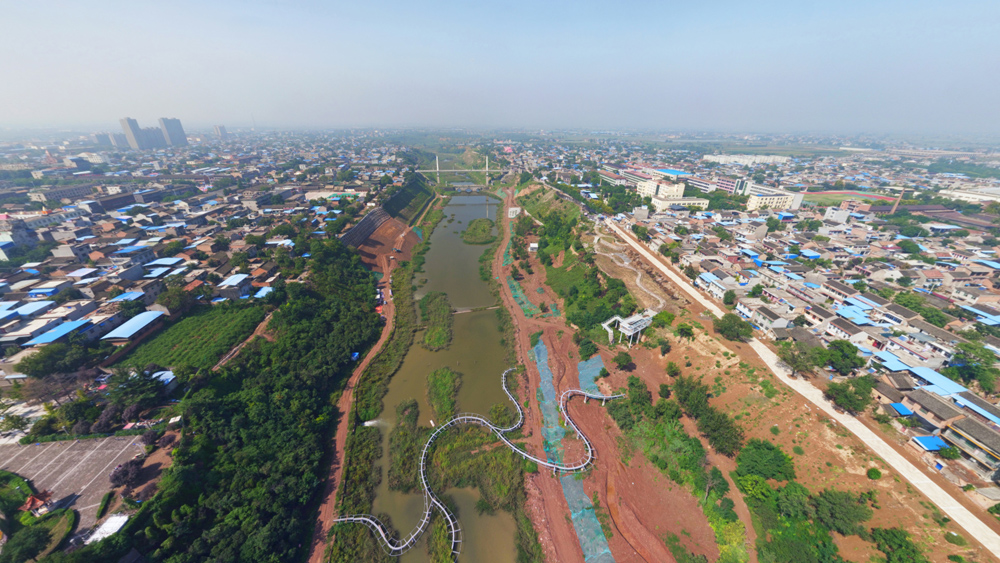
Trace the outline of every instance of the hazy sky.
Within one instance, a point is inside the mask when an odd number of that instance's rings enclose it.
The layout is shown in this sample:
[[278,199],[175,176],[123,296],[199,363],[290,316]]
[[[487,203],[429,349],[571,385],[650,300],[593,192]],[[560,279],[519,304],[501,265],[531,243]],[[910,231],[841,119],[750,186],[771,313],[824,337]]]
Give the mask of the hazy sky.
[[0,25],[0,127],[73,126],[118,130],[118,118],[131,115],[148,127],[160,116],[180,118],[189,130],[223,122],[231,129],[251,125],[251,114],[259,127],[438,126],[504,127],[665,128],[790,131],[995,133],[1000,131],[1000,2],[845,1],[833,2],[783,1],[593,2],[583,1],[433,2],[356,0],[352,2],[168,1],[4,1]]

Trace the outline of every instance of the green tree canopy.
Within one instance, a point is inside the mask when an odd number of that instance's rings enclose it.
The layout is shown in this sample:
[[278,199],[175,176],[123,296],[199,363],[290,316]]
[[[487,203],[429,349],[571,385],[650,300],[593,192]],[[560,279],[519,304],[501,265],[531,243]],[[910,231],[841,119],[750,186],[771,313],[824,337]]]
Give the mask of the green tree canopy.
[[81,368],[90,358],[87,349],[79,345],[56,342],[43,347],[35,354],[20,361],[15,367],[19,372],[34,378],[42,378],[50,375],[62,373],[71,373]]
[[825,356],[825,363],[831,366],[836,371],[842,375],[848,375],[856,369],[865,365],[865,360],[859,356],[857,346],[850,342],[845,340],[834,340],[828,344]]
[[727,340],[736,341],[744,341],[752,337],[753,331],[752,326],[746,321],[734,313],[727,313],[721,318],[713,320],[713,328]]

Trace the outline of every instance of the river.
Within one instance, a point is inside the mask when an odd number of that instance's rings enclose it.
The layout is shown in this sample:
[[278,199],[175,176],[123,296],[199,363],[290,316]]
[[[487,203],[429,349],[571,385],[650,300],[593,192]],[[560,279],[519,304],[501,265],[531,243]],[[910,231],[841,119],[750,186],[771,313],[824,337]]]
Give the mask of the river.
[[[423,507],[423,494],[406,494],[389,490],[385,473],[389,458],[387,433],[395,424],[395,406],[404,400],[414,398],[419,402],[421,426],[430,426],[432,413],[427,401],[427,374],[445,366],[462,374],[462,382],[457,401],[457,411],[487,414],[492,404],[508,401],[501,388],[500,374],[507,368],[495,309],[469,311],[498,304],[486,284],[479,276],[479,259],[486,246],[464,244],[459,234],[472,219],[485,217],[495,220],[501,205],[495,198],[478,195],[455,195],[445,209],[445,219],[440,222],[431,237],[423,272],[416,274],[415,280],[427,280],[417,291],[416,299],[432,291],[445,292],[455,309],[462,312],[454,315],[454,336],[448,349],[430,352],[418,344],[423,334],[418,332],[404,362],[391,379],[381,418],[384,423],[383,456],[378,464],[383,476],[373,504],[373,514],[386,513],[391,517],[393,526],[404,536],[419,522]],[[437,492],[454,497],[463,533],[460,561],[491,563],[511,563],[515,561],[515,523],[511,514],[501,511],[493,515],[477,514],[474,506],[479,497],[478,489],[464,488]],[[400,558],[401,563],[422,563],[427,561],[426,542],[423,538],[413,549]]]

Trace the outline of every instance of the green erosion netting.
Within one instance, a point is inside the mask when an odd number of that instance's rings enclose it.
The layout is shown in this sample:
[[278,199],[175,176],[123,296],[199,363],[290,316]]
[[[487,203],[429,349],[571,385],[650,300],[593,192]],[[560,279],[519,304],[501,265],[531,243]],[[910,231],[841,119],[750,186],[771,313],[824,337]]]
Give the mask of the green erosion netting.
[[506,279],[508,285],[511,291],[513,297],[526,316],[531,317],[541,313],[541,310],[528,299],[521,286],[512,276],[508,275]]
[[601,369],[605,367],[601,359],[600,355],[595,355],[589,359],[578,363],[578,369],[580,384],[580,389],[595,394],[600,392],[595,382],[599,377]]
[[[592,502],[583,489],[581,481],[571,474],[559,478],[570,512],[572,521],[587,563],[614,563],[607,541],[593,508]],[[558,400],[554,384],[553,375],[549,367],[547,349],[541,339],[533,350],[540,376],[540,387],[537,395],[543,416],[542,431],[547,459],[551,462],[560,463],[563,455],[562,439],[566,432],[559,424]],[[587,362],[580,362],[581,367],[586,364],[588,372],[592,371],[594,363],[592,359]],[[597,372],[603,367],[597,356]]]
[[509,266],[513,263],[513,259],[510,252],[511,248],[511,244],[513,239],[513,220],[508,222],[510,233],[511,231],[511,237],[509,237],[508,242],[505,248],[503,256],[503,266]]

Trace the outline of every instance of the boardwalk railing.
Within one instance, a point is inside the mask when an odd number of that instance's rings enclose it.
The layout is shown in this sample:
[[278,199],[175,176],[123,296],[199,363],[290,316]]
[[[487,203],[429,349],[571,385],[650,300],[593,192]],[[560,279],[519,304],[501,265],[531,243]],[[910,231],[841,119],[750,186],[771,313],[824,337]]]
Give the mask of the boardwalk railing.
[[594,459],[592,444],[570,417],[567,408],[568,400],[577,395],[604,401],[623,397],[625,395],[600,395],[573,388],[562,393],[559,399],[559,410],[566,421],[585,445],[586,453],[584,459],[572,464],[560,464],[536,457],[522,450],[506,438],[505,434],[517,429],[524,423],[524,413],[517,400],[507,388],[506,378],[514,369],[508,369],[502,375],[502,388],[517,410],[517,422],[507,427],[498,427],[480,415],[472,413],[458,414],[437,428],[431,435],[422,449],[419,467],[419,476],[424,497],[424,508],[421,520],[411,533],[404,538],[397,540],[384,524],[372,515],[353,515],[336,518],[333,523],[360,523],[369,527],[379,540],[382,547],[390,556],[399,556],[413,547],[428,525],[435,508],[445,518],[453,555],[458,556],[462,539],[459,521],[431,490],[426,477],[427,459],[431,446],[439,435],[447,429],[462,424],[471,424],[488,428],[511,450],[526,459],[555,472],[575,472],[584,470]]

